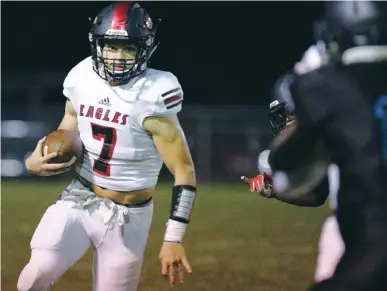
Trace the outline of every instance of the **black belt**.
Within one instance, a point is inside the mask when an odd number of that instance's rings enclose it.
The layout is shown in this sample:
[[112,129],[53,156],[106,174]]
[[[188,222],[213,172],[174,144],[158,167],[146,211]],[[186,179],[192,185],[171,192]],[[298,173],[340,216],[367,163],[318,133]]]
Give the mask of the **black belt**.
[[[151,197],[147,199],[133,204],[124,203],[120,203],[113,200],[112,200],[115,204],[123,206],[130,208],[137,208],[145,206],[150,202],[152,201],[153,197]],[[92,191],[91,186],[90,188],[91,183],[84,178],[78,175],[77,175],[75,179],[80,182],[83,186],[87,188],[91,191]],[[101,188],[103,188],[102,186]]]

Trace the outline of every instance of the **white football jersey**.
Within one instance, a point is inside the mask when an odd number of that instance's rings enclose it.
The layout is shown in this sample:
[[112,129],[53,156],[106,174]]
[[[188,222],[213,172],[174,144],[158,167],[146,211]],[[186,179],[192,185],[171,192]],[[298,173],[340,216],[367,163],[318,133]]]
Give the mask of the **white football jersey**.
[[183,91],[176,77],[170,72],[148,69],[143,75],[133,78],[129,83],[119,86],[111,87],[93,71],[90,56],[75,66],[69,73],[65,79],[63,93],[71,102],[77,114],[78,128],[81,139],[84,145],[84,158],[82,164],[77,168],[77,172],[88,181],[105,188],[120,191],[130,191],[152,187],[156,185],[162,165],[162,160],[155,146],[151,136],[143,129],[143,122],[146,117],[153,116],[174,116],[182,109]]

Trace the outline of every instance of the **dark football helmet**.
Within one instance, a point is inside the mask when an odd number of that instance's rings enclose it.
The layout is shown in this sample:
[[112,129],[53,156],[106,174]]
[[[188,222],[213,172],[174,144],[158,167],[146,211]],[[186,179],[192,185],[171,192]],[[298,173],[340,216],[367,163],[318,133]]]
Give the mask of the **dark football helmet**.
[[277,99],[270,104],[270,109],[269,118],[271,126],[272,133],[273,137],[284,131],[289,124],[291,122],[295,120],[295,116],[291,114],[287,107],[287,103],[286,102],[282,102],[280,103]]
[[282,132],[288,125],[290,121],[291,122],[295,119],[294,114],[294,105],[290,90],[290,86],[294,81],[294,77],[292,73],[287,73],[279,78],[276,82],[273,89],[272,98],[273,102],[270,103],[269,120],[270,120],[272,135],[275,136]]
[[[110,82],[126,83],[132,78],[139,75],[145,71],[151,56],[157,48],[158,44],[155,40],[155,35],[160,19],[155,25],[149,14],[137,3],[126,1],[112,4],[104,8],[95,18],[92,24],[89,34],[89,41],[91,46],[91,50],[93,66],[94,71],[103,79]],[[115,59],[107,59],[103,57],[103,49],[106,42],[120,44],[134,44],[138,49],[134,62],[125,60]],[[119,71],[113,68],[117,67],[127,68]],[[109,68],[106,63],[109,63]]]
[[316,40],[324,42],[327,48],[330,53],[339,56],[346,50],[354,47],[387,45],[387,20],[386,16],[387,2],[381,1],[328,1],[324,7],[324,14],[323,18],[314,24],[314,32]]

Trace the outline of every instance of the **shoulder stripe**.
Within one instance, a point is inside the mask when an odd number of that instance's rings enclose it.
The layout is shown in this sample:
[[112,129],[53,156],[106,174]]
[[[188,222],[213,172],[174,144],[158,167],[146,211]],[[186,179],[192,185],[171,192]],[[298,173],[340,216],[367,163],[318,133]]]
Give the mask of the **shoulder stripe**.
[[172,96],[165,99],[164,100],[164,104],[167,105],[168,105],[182,99],[182,96],[179,94]]
[[179,87],[174,89],[173,89],[164,93],[161,95],[163,98],[167,96],[180,90],[182,89]]
[[182,101],[181,99],[179,102],[172,104],[166,107],[168,109],[170,109],[179,105],[183,102]]

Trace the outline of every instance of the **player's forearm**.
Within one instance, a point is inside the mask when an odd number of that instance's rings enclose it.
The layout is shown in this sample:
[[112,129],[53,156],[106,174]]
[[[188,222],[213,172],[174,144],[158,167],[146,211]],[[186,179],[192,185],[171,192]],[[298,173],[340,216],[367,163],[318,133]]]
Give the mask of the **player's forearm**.
[[171,171],[175,177],[175,184],[172,188],[172,192],[170,213],[164,238],[165,241],[174,242],[182,242],[187,226],[190,222],[190,218],[196,196],[196,177],[194,168],[192,163],[187,163],[185,164],[180,164],[179,166],[171,167]]
[[182,164],[184,165],[179,165],[173,168],[172,170],[174,174],[175,178],[175,185],[188,185],[196,187],[196,175],[194,167],[192,164]]
[[318,207],[324,204],[328,196],[329,192],[329,188],[328,179],[326,178],[312,191],[308,192],[303,195],[295,197],[287,197],[283,195],[274,195],[275,198],[280,201],[297,206],[306,207]]
[[273,197],[280,201],[285,203],[297,206],[304,207],[318,207],[324,204],[325,201],[323,202],[315,198],[317,197],[312,193],[307,193],[309,194],[296,198],[291,198],[275,196]]
[[31,153],[25,161],[25,166],[28,172],[32,174],[36,174],[35,171],[32,170],[31,163],[31,155],[32,155]]

